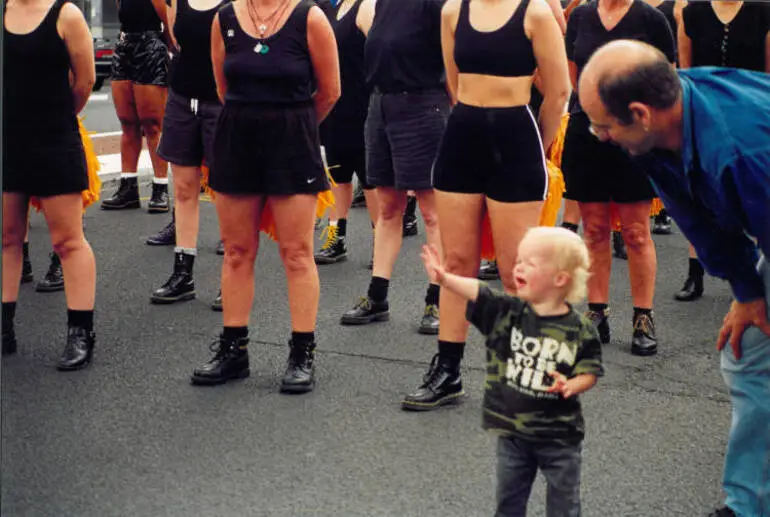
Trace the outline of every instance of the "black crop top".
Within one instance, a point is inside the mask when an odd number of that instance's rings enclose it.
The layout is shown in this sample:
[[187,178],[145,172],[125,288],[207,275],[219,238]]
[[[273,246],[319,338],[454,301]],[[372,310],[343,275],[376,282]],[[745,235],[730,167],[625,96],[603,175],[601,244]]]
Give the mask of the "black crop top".
[[310,0],[300,0],[282,27],[275,33],[264,39],[254,38],[243,30],[238,20],[232,2],[219,9],[219,21],[225,44],[224,72],[227,82],[227,90],[225,100],[254,103],[296,103],[310,101],[313,93],[314,75],[307,42],[307,22],[309,10],[316,4]]
[[531,76],[537,66],[531,41],[527,37],[524,30],[524,20],[529,0],[522,0],[507,22],[497,30],[489,32],[479,31],[472,27],[470,20],[470,0],[462,0],[455,35],[454,57],[459,73],[509,77]]
[[732,21],[724,25],[714,11],[710,3],[690,3],[683,9],[683,16],[685,32],[692,42],[692,66],[715,66],[748,69],[758,71],[765,71],[766,38],[770,27],[770,5],[746,2],[741,7]]
[[160,32],[162,29],[162,22],[155,9],[151,0],[119,0],[118,5],[118,16],[120,23],[120,28],[121,32],[130,33],[135,33],[149,31],[155,31]]

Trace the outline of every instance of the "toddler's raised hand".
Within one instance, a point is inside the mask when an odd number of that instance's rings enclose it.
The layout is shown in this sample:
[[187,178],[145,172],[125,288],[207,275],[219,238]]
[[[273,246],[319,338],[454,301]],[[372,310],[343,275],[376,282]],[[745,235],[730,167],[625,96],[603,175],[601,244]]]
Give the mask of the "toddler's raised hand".
[[435,246],[429,245],[423,245],[421,256],[431,284],[440,284],[445,274],[445,271],[441,259]]

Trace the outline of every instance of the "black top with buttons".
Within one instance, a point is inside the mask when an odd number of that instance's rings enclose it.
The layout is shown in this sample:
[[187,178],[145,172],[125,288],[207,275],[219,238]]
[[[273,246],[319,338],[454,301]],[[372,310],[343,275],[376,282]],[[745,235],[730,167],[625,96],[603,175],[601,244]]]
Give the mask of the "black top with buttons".
[[759,71],[765,71],[766,38],[770,29],[770,5],[759,3],[744,3],[730,23],[724,24],[717,16],[709,2],[702,3],[689,3],[683,10],[685,32],[692,42],[692,66],[713,66],[737,68]]

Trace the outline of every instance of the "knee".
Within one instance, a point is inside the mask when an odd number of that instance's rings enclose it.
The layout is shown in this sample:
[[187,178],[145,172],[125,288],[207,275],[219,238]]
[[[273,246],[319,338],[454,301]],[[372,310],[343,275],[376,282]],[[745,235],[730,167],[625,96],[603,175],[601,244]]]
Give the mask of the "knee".
[[176,202],[184,204],[197,202],[200,191],[200,181],[188,181],[182,180],[175,176],[174,179],[174,197]]
[[626,224],[622,229],[623,238],[629,251],[641,251],[652,243],[649,227],[643,222],[635,222],[637,223]]
[[132,136],[140,134],[141,125],[137,119],[121,117],[119,120],[123,133]]
[[478,270],[479,264],[478,262],[470,259],[466,254],[458,253],[454,250],[445,250],[444,264],[446,271],[462,276],[469,277],[475,277]]
[[142,119],[140,123],[143,132],[146,137],[152,137],[160,135],[160,127],[161,125],[159,120],[154,118],[149,118],[145,119]]
[[305,273],[315,267],[312,249],[310,243],[300,242],[292,242],[290,243],[282,243],[279,245],[280,253],[287,275],[297,275]]
[[425,208],[421,208],[421,212],[425,226],[429,228],[437,228],[439,223],[437,214],[434,208],[429,209]]
[[593,248],[608,247],[611,231],[609,224],[604,224],[588,223],[584,221],[583,235],[584,241],[589,248]]
[[231,270],[242,270],[246,268],[253,268],[257,253],[257,247],[234,242],[230,242],[226,239],[223,239],[225,248],[224,265]]
[[506,293],[516,293],[516,288],[514,279],[513,268],[506,268],[498,267],[500,279]]
[[23,246],[25,234],[26,233],[25,228],[3,227],[2,238],[2,247],[4,251],[12,250],[16,248],[20,248]]
[[380,199],[379,204],[379,217],[384,221],[402,221],[405,207],[405,203],[394,202],[389,200],[387,201]]
[[66,260],[73,252],[77,251],[86,245],[85,238],[81,235],[77,236],[74,235],[70,236],[56,237],[52,236],[52,246],[54,253],[56,253],[62,261]]

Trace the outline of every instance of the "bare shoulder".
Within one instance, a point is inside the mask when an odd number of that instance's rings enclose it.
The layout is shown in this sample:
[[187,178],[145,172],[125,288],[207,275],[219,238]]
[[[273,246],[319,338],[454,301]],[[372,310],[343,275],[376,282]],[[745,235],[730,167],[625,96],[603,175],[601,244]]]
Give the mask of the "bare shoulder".
[[60,37],[64,39],[75,37],[79,38],[87,34],[90,37],[88,26],[82,11],[74,4],[70,2],[66,2],[62,7],[60,11],[56,26]]
[[70,2],[65,2],[60,11],[59,16],[58,22],[64,24],[78,24],[81,22],[85,22],[85,18],[81,10],[74,3]]
[[525,15],[525,19],[536,24],[542,23],[551,19],[554,19],[554,15],[552,10],[546,0],[530,0],[529,6]]
[[456,25],[463,0],[447,0],[444,5],[441,12],[442,14],[442,20],[445,22],[451,23],[452,26]]

